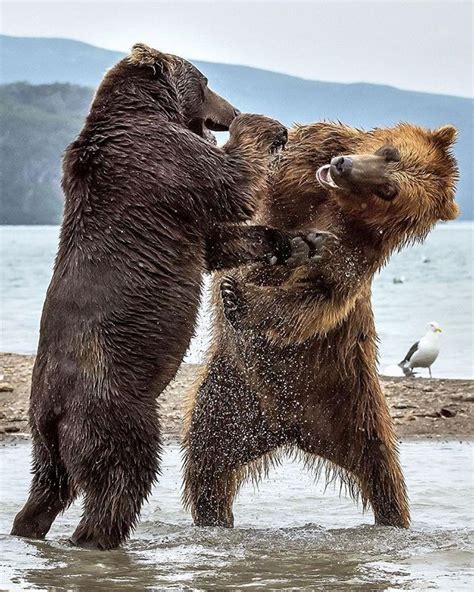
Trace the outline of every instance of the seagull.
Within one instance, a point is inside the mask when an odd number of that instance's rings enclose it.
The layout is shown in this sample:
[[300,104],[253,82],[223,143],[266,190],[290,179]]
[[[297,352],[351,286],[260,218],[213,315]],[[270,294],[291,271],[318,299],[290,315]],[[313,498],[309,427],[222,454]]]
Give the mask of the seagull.
[[432,379],[431,366],[436,360],[439,354],[440,348],[438,339],[439,335],[442,331],[438,323],[433,321],[428,324],[428,331],[420,340],[412,345],[405,357],[399,364],[406,376],[414,376],[414,368],[428,368],[430,377]]

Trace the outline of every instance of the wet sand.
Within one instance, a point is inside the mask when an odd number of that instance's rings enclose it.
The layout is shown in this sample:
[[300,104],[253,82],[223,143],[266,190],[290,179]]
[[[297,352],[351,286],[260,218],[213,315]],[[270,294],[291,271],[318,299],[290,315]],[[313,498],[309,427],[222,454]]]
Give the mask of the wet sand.
[[[398,436],[402,439],[415,438],[456,439],[465,440],[474,438],[474,381],[466,380],[381,377],[383,386],[395,423]],[[28,433],[27,414],[32,368],[35,356],[4,353],[0,353],[0,426],[0,438],[26,437]],[[201,367],[197,365],[183,364],[177,376],[160,398],[159,404],[164,436],[167,441],[176,441],[181,436],[186,394]]]

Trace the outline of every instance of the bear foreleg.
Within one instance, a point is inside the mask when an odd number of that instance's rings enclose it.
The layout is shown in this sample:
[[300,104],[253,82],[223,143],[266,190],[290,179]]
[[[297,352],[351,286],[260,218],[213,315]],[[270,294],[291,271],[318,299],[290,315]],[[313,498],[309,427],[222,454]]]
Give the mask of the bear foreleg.
[[304,264],[310,261],[314,263],[320,260],[328,234],[315,231],[287,233],[265,226],[245,226],[220,224],[213,226],[206,238],[206,256],[207,270],[211,272],[261,262],[273,264],[285,264],[289,266],[296,266]]

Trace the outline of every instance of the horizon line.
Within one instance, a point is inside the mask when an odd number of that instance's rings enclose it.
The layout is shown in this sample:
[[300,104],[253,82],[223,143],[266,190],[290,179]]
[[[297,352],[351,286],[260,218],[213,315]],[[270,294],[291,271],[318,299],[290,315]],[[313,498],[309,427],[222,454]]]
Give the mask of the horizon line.
[[[420,94],[442,96],[474,101],[474,96],[452,94],[407,88],[404,88],[386,83],[362,81],[346,82],[308,78],[286,72],[268,69],[241,63],[214,61],[205,59],[185,57],[189,62],[198,62],[210,64],[230,66],[250,69],[288,77],[308,82],[317,82],[321,83],[347,86],[356,85],[369,85],[388,88],[402,92],[408,92]],[[117,53],[125,55],[128,53],[122,50],[105,48],[82,40],[68,37],[35,36],[13,35],[5,33],[0,31],[0,37],[6,37],[16,39],[41,40],[66,41],[80,44],[106,52]]]

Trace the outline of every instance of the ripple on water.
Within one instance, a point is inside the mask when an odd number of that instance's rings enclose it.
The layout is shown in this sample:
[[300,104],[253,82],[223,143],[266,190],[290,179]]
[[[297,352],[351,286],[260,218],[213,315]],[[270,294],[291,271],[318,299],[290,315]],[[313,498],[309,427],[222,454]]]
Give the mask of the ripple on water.
[[[257,491],[250,484],[244,487],[235,504],[236,529],[194,528],[180,504],[180,455],[177,447],[168,447],[164,459],[163,476],[143,514],[143,518],[134,536],[123,549],[105,553],[98,553],[71,547],[67,541],[80,515],[80,506],[76,505],[57,521],[46,541],[28,541],[4,535],[0,536],[0,581],[7,590],[73,590],[77,591],[114,590],[240,590],[253,589],[362,590],[426,589],[455,590],[471,589],[470,570],[472,563],[472,529],[466,526],[472,521],[471,486],[472,445],[457,443],[412,442],[402,445],[402,457],[412,502],[414,525],[410,530],[373,527],[371,513],[364,514],[350,501],[314,485],[312,477],[301,466],[289,462],[274,470]],[[28,485],[28,443],[0,449],[3,488],[0,507],[0,530],[7,533],[15,512],[24,500]],[[427,457],[433,465],[427,468]]]

